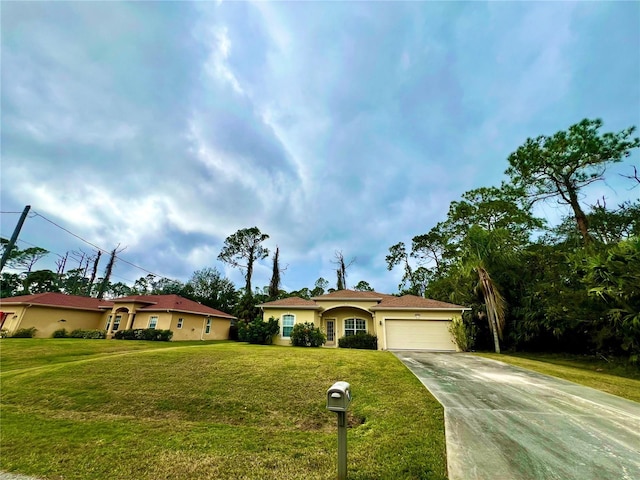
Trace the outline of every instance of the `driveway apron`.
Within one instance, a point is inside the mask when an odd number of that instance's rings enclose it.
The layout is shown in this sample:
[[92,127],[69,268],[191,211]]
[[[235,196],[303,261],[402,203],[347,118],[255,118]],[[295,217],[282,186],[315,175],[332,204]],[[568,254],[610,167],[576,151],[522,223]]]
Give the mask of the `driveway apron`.
[[444,407],[449,480],[518,480],[523,479],[640,480],[640,404],[566,381],[477,356],[459,353],[433,353],[410,351],[395,351],[395,355],[413,372]]

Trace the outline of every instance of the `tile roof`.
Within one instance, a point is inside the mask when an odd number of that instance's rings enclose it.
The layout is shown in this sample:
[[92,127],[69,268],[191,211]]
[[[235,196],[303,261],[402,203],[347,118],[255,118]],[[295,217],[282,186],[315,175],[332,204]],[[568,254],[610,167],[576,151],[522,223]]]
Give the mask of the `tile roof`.
[[421,297],[413,295],[405,295],[400,297],[391,296],[384,299],[377,305],[371,308],[371,310],[394,309],[465,309],[462,306]]
[[113,306],[113,302],[106,300],[100,300],[95,298],[89,297],[70,295],[59,293],[50,292],[44,293],[11,297],[0,299],[0,306],[8,305],[27,304],[39,305],[55,307],[62,307],[78,309],[95,310],[110,308]]
[[112,300],[115,304],[128,302],[145,303],[148,305],[137,309],[137,311],[151,311],[170,310],[191,313],[205,314],[219,317],[232,319],[236,317],[216,309],[203,305],[199,303],[174,294],[168,295],[139,295],[124,297],[120,297]]
[[390,297],[391,295],[381,293],[373,291],[360,291],[345,289],[336,291],[323,295],[317,297],[313,297],[313,300],[365,300],[369,299],[374,300],[380,300],[387,297]]
[[320,308],[314,301],[301,298],[302,297],[290,297],[268,302],[258,305],[260,307],[293,307],[305,309],[318,309]]
[[56,307],[90,310],[98,310],[111,309],[115,304],[129,302],[148,304],[136,310],[138,311],[152,311],[169,310],[187,313],[194,313],[232,319],[236,317],[177,295],[141,295],[124,297],[108,300],[99,300],[95,298],[63,294],[64,293],[45,293],[19,296],[0,299],[0,308],[10,305],[29,304]]

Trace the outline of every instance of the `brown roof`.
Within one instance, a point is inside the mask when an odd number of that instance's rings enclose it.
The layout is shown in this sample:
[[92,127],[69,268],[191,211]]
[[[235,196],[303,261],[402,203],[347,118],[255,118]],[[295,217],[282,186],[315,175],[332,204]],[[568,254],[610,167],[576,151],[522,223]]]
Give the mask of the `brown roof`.
[[262,307],[272,308],[279,307],[292,307],[304,309],[319,309],[320,307],[313,301],[301,298],[302,297],[290,297],[286,298],[264,303],[257,306]]
[[313,300],[365,300],[369,299],[374,300],[381,300],[384,298],[390,297],[390,295],[372,291],[360,291],[345,289],[336,291],[323,295],[317,297],[313,297]]
[[125,297],[121,297],[111,300],[115,303],[123,303],[127,302],[144,303],[148,305],[137,309],[137,311],[154,311],[167,310],[178,311],[188,313],[195,313],[208,315],[231,319],[236,318],[231,315],[177,295],[173,294],[169,295],[138,295]]
[[79,309],[88,310],[98,310],[113,307],[113,302],[106,300],[100,300],[96,298],[49,292],[50,293],[44,293],[11,297],[0,299],[0,306],[24,304],[40,305],[54,307]]
[[465,307],[445,302],[429,299],[413,295],[406,295],[399,297],[391,296],[387,297],[377,305],[371,308],[371,310],[396,309],[459,309],[457,310],[465,309]]

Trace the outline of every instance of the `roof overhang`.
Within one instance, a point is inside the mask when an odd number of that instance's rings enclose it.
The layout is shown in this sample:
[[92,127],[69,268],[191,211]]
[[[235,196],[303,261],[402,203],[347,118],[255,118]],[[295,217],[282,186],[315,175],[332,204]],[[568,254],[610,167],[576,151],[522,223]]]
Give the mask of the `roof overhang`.
[[449,307],[386,307],[377,305],[370,308],[371,311],[378,310],[387,310],[410,311],[469,311],[473,309],[466,307],[455,308]]

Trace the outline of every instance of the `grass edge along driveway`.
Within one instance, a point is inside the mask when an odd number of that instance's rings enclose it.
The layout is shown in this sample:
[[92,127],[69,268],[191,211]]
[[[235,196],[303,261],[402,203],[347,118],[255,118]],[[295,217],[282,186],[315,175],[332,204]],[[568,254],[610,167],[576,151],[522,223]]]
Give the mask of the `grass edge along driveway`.
[[126,342],[67,339],[4,339],[0,342],[1,388],[0,470],[13,471],[49,479],[169,479],[249,478],[330,479],[336,476],[336,415],[326,410],[326,389],[338,379],[350,382],[354,396],[349,415],[348,461],[349,479],[446,479],[446,466],[443,409],[418,381],[390,352],[261,346],[231,343],[160,346],[156,343]]
[[636,366],[626,363],[621,360],[615,360],[609,361],[585,356],[561,354],[529,353],[497,354],[493,353],[475,353],[481,356],[560,378],[640,403],[640,369]]

